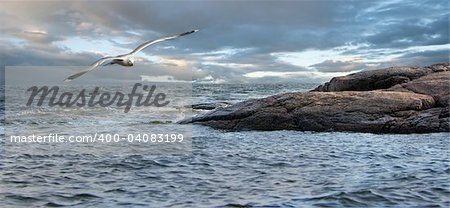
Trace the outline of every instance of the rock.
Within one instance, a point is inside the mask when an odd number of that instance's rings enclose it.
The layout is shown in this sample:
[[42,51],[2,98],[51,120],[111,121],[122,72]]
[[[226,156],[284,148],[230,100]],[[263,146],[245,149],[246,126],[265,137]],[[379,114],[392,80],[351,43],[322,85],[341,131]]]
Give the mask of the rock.
[[[353,74],[347,77],[334,78],[325,88],[331,92],[316,91],[280,94],[261,99],[255,99],[242,102],[224,108],[210,111],[179,123],[195,123],[222,129],[237,130],[288,130],[311,131],[344,131],[382,133],[414,133],[437,132],[449,132],[449,108],[448,101],[450,92],[449,87],[450,72],[446,63],[423,68],[391,68],[383,70]],[[354,89],[378,89],[367,91],[342,91],[349,88]],[[364,85],[359,87],[357,83]]]
[[231,105],[234,103],[228,102],[218,102],[216,103],[205,103],[193,104],[192,106],[188,106],[190,107],[194,110],[211,110],[219,108],[223,108]]
[[444,108],[433,108],[422,111],[401,112],[398,114],[405,113],[412,113],[408,116],[404,117],[401,116],[393,120],[387,122],[385,126],[386,129],[390,129],[386,132],[405,133],[419,133],[442,132],[449,132],[450,130],[449,110],[448,106]]
[[217,128],[236,130],[279,130],[283,129],[309,131],[349,131],[372,132],[389,132],[392,128],[388,129],[384,127],[386,122],[395,120],[399,117],[395,113],[401,111],[414,111],[428,109],[434,105],[434,100],[431,96],[405,92],[370,91],[372,92],[320,92],[290,93],[279,95],[257,100],[251,100],[193,118],[188,122],[200,123]]
[[444,107],[449,105],[450,83],[449,81],[450,77],[450,71],[442,71],[444,72],[433,73],[431,74],[406,83],[396,85],[386,90],[393,91],[398,91],[411,92],[423,94],[430,95],[434,98],[437,104],[437,107]]
[[435,64],[428,67],[426,68],[429,68],[433,70],[433,72],[438,72],[449,71],[450,69],[450,63],[441,63],[439,64]]
[[313,90],[314,91],[330,92],[337,91],[364,91],[380,89],[386,89],[398,84],[402,84],[429,74],[435,72],[450,71],[449,62],[444,64],[437,64],[427,67],[422,68],[418,67],[393,67],[385,69],[374,70],[368,71],[364,71],[352,74],[346,76],[336,77],[332,79],[328,82],[320,86]]

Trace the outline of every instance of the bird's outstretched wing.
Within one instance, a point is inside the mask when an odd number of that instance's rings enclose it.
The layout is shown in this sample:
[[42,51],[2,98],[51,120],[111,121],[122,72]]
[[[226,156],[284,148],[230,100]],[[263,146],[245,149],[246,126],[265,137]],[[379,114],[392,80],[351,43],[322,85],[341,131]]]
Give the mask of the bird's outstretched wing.
[[117,57],[105,57],[100,59],[94,63],[89,67],[74,74],[68,77],[63,81],[68,82],[73,80],[73,79],[77,78],[90,71],[105,63],[106,61],[110,61]]
[[169,36],[164,37],[149,41],[146,42],[138,46],[138,47],[128,54],[129,55],[134,55],[140,51],[151,45],[156,44],[156,43],[168,40],[176,39],[176,38],[187,35],[197,32],[199,30],[193,30],[191,31],[182,33],[177,35]]

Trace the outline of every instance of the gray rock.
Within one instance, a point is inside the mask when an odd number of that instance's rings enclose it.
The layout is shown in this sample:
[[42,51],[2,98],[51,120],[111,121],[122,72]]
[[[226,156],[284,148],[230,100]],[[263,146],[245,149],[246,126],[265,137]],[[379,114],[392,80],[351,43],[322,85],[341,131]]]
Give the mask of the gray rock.
[[442,132],[449,132],[450,130],[449,110],[448,106],[443,108],[433,108],[421,111],[414,111],[398,112],[399,117],[397,117],[393,120],[386,122],[385,128],[389,130],[386,132],[403,133],[419,133]]
[[364,71],[352,74],[346,76],[336,77],[332,79],[328,82],[320,86],[313,90],[314,91],[328,92],[341,91],[364,91],[380,89],[386,89],[398,84],[402,84],[429,74],[435,72],[450,71],[449,62],[444,64],[437,64],[427,67],[422,68],[418,67],[393,67],[385,69],[374,70],[368,71]]
[[[407,133],[446,132],[450,131],[449,124],[449,109],[448,100],[450,92],[449,87],[449,76],[448,65],[441,64],[423,68],[391,68],[382,70],[349,75],[349,78],[339,78],[339,82],[335,81],[333,85],[328,84],[327,90],[341,90],[329,92],[303,92],[282,94],[260,99],[255,99],[242,102],[224,108],[211,111],[180,122],[184,123],[196,123],[222,129],[237,130],[286,130],[313,131],[345,131],[383,133]],[[384,90],[358,91],[341,91],[348,88],[353,85],[352,89],[374,89],[379,87]],[[364,83],[365,87],[358,87],[355,83]],[[363,76],[369,80],[364,81]]]
[[385,123],[396,120],[399,116],[395,113],[401,111],[417,111],[431,108],[434,104],[434,100],[431,96],[405,92],[369,91],[371,92],[319,92],[291,93],[273,96],[267,98],[256,100],[251,100],[234,105],[230,107],[211,112],[194,118],[188,122],[200,123],[217,128],[236,130],[279,130],[284,129],[308,131],[349,131],[372,132],[391,132],[393,128],[385,128]]
[[223,108],[231,105],[234,103],[228,102],[217,102],[215,103],[202,103],[194,104],[190,106],[193,110],[213,110],[219,108]]
[[437,104],[437,107],[444,107],[449,105],[450,83],[449,81],[450,77],[450,71],[445,71],[441,72],[433,73],[428,75],[406,83],[396,85],[386,90],[393,91],[398,91],[411,92],[423,94],[430,95],[434,98]]

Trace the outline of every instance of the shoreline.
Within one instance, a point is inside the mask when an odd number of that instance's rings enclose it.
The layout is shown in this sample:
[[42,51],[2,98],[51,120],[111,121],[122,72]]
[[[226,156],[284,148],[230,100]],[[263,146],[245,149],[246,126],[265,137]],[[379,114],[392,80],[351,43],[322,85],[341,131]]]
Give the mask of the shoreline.
[[214,128],[237,131],[254,130],[270,131],[275,130],[287,130],[325,132],[355,132],[384,134],[395,133],[405,134],[418,133],[450,132],[449,106],[450,90],[450,63],[442,63],[424,67],[397,67],[361,72],[333,78],[328,82],[308,92],[296,92],[279,94],[259,99],[253,99],[226,106],[221,107],[179,122],[183,124],[191,123],[209,126]]

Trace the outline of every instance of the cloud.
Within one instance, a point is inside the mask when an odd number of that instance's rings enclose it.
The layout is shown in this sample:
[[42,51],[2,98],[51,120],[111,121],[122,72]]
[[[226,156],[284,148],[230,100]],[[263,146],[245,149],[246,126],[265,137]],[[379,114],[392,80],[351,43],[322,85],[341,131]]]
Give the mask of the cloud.
[[210,75],[208,75],[208,76],[194,80],[196,82],[194,83],[207,84],[221,84],[226,83],[228,82],[224,79],[217,79],[213,77]]
[[415,66],[426,66],[431,65],[437,63],[443,63],[450,62],[450,52],[447,48],[443,50],[434,50],[422,51],[410,53],[405,54],[397,58],[392,61],[391,65]]
[[376,34],[366,37],[367,42],[374,48],[393,48],[406,47],[418,45],[440,45],[449,43],[449,24],[449,14],[443,14],[437,19],[429,20],[429,23],[421,23],[419,18],[411,20],[400,20],[379,27],[379,30]]
[[288,83],[286,82],[293,83],[320,83],[330,79],[335,76],[342,76],[346,74],[341,72],[332,72],[327,73],[319,72],[308,71],[292,72],[267,71],[266,71],[257,71],[255,72],[247,73],[243,75],[246,78],[244,79],[246,82],[261,83]]
[[[449,19],[448,2],[436,0],[413,1],[381,0],[377,1],[193,1],[186,2],[182,1],[111,1],[106,4],[102,1],[69,1],[53,2],[41,1],[17,2],[9,1],[3,2],[0,8],[0,17],[3,21],[0,43],[2,47],[3,65],[86,65],[98,59],[101,54],[113,55],[132,49],[142,42],[165,35],[173,34],[193,29],[201,29],[196,34],[156,45],[144,50],[140,56],[141,62],[137,64],[170,74],[177,79],[204,79],[233,81],[237,82],[261,79],[269,80],[267,76],[259,78],[249,78],[244,75],[263,71],[288,74],[284,76],[275,76],[279,79],[295,79],[317,77],[335,72],[349,72],[357,70],[366,70],[385,65],[406,65],[418,63],[432,63],[436,61],[444,61],[445,52],[440,49],[412,50],[407,49],[434,45],[443,46],[449,44]],[[280,54],[298,54],[295,58],[287,59],[280,58]],[[311,51],[318,51],[317,56],[313,57]],[[189,77],[187,71],[194,73]],[[315,74],[310,72],[319,72],[324,74]]]
[[95,60],[99,58],[96,54],[85,52],[87,53],[74,53],[68,52],[56,47],[52,47],[44,45],[40,45],[14,46],[9,44],[1,43],[0,41],[0,46],[2,49],[0,52],[0,56],[2,57],[0,65],[3,66],[23,65],[36,66],[66,66],[70,65],[75,66],[81,66],[88,65],[85,60]]
[[351,60],[353,61],[326,60],[326,61],[316,64],[309,66],[320,72],[349,72],[361,70],[367,67],[367,65],[366,64],[359,61],[357,61]]

